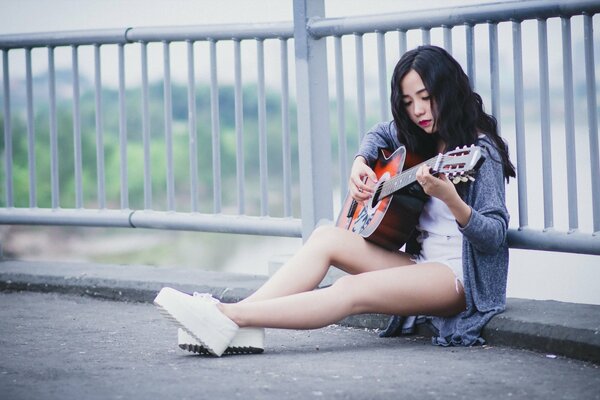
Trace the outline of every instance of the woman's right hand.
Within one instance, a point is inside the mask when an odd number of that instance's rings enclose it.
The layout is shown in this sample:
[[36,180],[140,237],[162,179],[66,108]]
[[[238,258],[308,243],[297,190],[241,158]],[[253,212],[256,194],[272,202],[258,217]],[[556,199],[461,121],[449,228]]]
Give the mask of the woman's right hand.
[[371,198],[374,192],[374,185],[377,181],[377,177],[375,173],[367,164],[365,158],[361,156],[357,156],[354,161],[351,169],[349,183],[349,190],[350,194],[354,200],[362,202]]

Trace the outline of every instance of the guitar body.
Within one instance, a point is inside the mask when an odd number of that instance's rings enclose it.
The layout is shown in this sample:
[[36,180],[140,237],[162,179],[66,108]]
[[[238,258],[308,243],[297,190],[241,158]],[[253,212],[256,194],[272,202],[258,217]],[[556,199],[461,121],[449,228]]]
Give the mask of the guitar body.
[[[348,193],[335,226],[355,232],[372,242],[389,250],[397,250],[404,245],[414,231],[424,204],[428,197],[421,189],[417,182],[389,196],[379,199],[377,193],[369,200],[363,203],[356,202]],[[382,150],[382,154],[372,168],[377,176],[379,182],[374,185],[376,189],[386,181],[400,173],[403,169],[412,167],[420,162],[412,155],[407,153],[403,146],[390,155],[388,151]]]

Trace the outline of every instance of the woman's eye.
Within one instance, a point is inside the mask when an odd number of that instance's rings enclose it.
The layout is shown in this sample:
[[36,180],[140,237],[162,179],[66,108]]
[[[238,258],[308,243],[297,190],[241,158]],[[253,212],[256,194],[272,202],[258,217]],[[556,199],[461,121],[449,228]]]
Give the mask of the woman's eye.
[[406,107],[410,106],[411,104],[411,102],[405,102],[402,104]]
[[430,96],[426,96],[421,99],[428,101],[430,100]]

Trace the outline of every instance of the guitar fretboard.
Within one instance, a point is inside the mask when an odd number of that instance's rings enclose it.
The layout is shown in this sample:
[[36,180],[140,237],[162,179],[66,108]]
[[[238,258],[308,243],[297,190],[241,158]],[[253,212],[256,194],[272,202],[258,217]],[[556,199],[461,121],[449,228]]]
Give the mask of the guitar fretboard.
[[439,154],[420,164],[406,170],[394,176],[380,185],[377,189],[374,198],[381,199],[391,195],[416,181],[416,176],[417,172],[421,166],[426,165],[433,170],[433,175],[442,171],[450,176],[459,174],[464,175],[468,178],[468,173],[477,166],[477,162],[481,157],[479,147],[472,145],[469,149],[465,148],[449,152],[445,154]]
[[427,165],[431,168],[435,166],[438,156],[436,156],[426,161],[398,174],[381,185],[380,189],[379,198],[384,198],[400,190],[416,181],[416,174],[419,168],[423,165]]

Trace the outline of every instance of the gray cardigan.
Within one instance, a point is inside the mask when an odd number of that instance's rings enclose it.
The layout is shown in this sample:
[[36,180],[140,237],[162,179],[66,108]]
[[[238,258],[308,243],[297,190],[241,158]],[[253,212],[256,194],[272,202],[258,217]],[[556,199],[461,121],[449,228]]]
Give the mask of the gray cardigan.
[[[508,265],[508,251],[507,234],[509,215],[505,205],[505,187],[503,170],[499,153],[492,142],[486,137],[481,137],[476,144],[481,147],[485,159],[476,173],[474,182],[470,182],[463,199],[472,209],[471,217],[466,226],[459,228],[463,235],[463,267],[466,310],[452,317],[432,317],[431,321],[438,332],[438,336],[433,338],[433,343],[439,345],[471,345],[484,342],[480,335],[481,330],[492,317],[505,309]],[[357,154],[362,156],[371,164],[378,158],[378,149],[385,148],[394,150],[401,145],[398,141],[394,122],[386,122],[375,125],[365,136]]]

